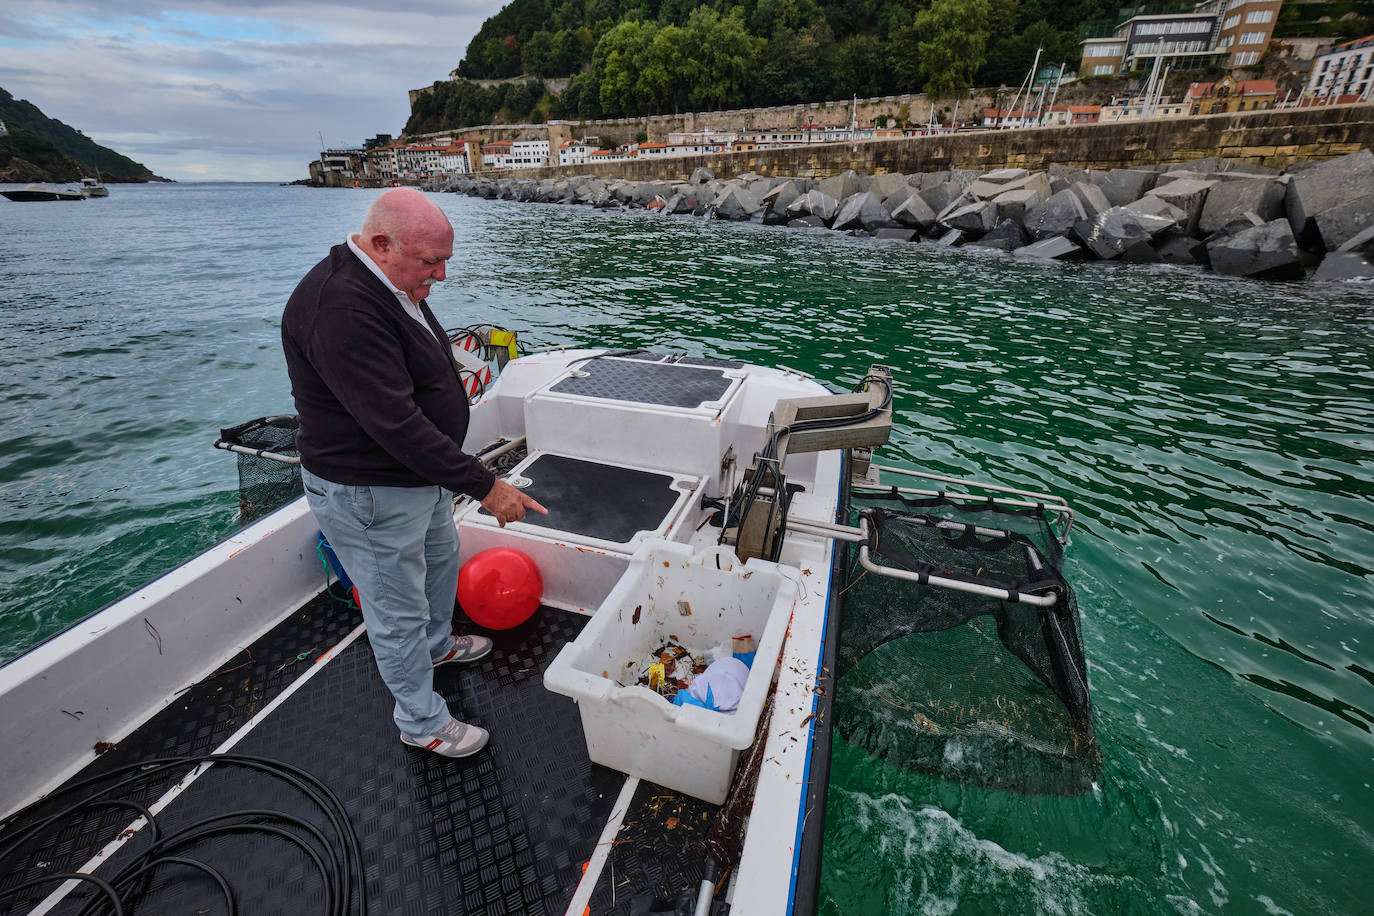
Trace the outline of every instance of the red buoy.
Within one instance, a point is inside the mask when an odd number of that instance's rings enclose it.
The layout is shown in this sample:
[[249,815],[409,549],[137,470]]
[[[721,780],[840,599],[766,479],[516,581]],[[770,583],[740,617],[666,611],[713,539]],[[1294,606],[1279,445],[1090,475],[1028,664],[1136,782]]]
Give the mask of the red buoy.
[[469,559],[460,570],[457,587],[457,598],[464,612],[476,623],[489,629],[509,629],[527,621],[538,607],[542,598],[542,577],[533,560],[526,554],[512,548],[498,547],[481,551]]

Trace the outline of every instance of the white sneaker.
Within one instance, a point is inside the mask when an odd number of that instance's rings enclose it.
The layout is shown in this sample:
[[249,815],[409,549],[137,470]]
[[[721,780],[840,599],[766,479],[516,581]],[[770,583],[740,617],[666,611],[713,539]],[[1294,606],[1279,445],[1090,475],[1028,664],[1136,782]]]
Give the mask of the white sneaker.
[[486,730],[477,726],[465,724],[453,717],[433,734],[420,738],[411,738],[403,733],[400,736],[403,743],[430,751],[443,756],[458,758],[469,756],[481,750],[488,742],[489,734]]
[[450,636],[448,645],[444,653],[431,661],[434,667],[455,662],[472,662],[485,657],[492,651],[493,643],[489,637],[477,635],[467,636]]

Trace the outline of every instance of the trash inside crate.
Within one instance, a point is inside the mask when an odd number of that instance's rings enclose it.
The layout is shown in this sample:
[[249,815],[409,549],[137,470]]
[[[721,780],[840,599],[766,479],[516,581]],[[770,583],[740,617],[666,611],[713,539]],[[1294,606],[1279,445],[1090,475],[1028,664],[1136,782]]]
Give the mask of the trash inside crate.
[[[798,593],[796,582],[772,563],[754,559],[743,565],[729,549],[715,548],[696,554],[688,546],[663,540],[641,544],[625,573],[579,636],[562,650],[544,675],[547,689],[577,699],[591,760],[718,805],[724,801],[739,753],[752,743]],[[637,682],[656,656],[675,656],[678,646],[692,655],[691,668],[714,654],[734,658],[756,643],[756,649],[735,712],[727,713],[693,704],[675,705],[659,691]]]

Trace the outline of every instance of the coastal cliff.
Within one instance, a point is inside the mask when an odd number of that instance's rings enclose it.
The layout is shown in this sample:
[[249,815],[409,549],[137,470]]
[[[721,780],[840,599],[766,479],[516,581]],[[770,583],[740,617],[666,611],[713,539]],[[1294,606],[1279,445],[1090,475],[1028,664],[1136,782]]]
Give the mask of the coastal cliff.
[[0,135],[0,183],[55,182],[72,182],[97,173],[105,182],[137,182],[166,181],[141,164],[92,140],[76,129],[46,115],[36,106],[26,100],[17,99],[0,87],[0,123],[4,123],[4,131]]

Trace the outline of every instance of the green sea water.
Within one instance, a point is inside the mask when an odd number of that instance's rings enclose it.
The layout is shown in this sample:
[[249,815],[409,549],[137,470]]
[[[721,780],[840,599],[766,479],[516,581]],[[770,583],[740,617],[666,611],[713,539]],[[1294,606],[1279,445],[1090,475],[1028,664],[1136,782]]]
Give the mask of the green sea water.
[[[882,761],[836,737],[827,823],[821,911],[828,914],[979,913],[1365,913],[1374,893],[1374,286],[1261,284],[1168,267],[1020,263],[1006,257],[810,232],[440,195],[458,233],[455,258],[430,303],[446,326],[493,322],[518,329],[527,343],[644,346],[790,366],[847,387],[874,361],[893,366],[897,381],[894,440],[879,455],[887,463],[1063,494],[1078,512],[1064,572],[1077,591],[1104,770],[1094,790],[1072,799],[962,787]],[[358,224],[374,192],[239,185],[116,186],[107,200],[0,208],[0,654],[6,660],[219,540],[236,526],[234,459],[210,448],[220,426],[291,408],[277,330],[282,304],[301,274]]]

